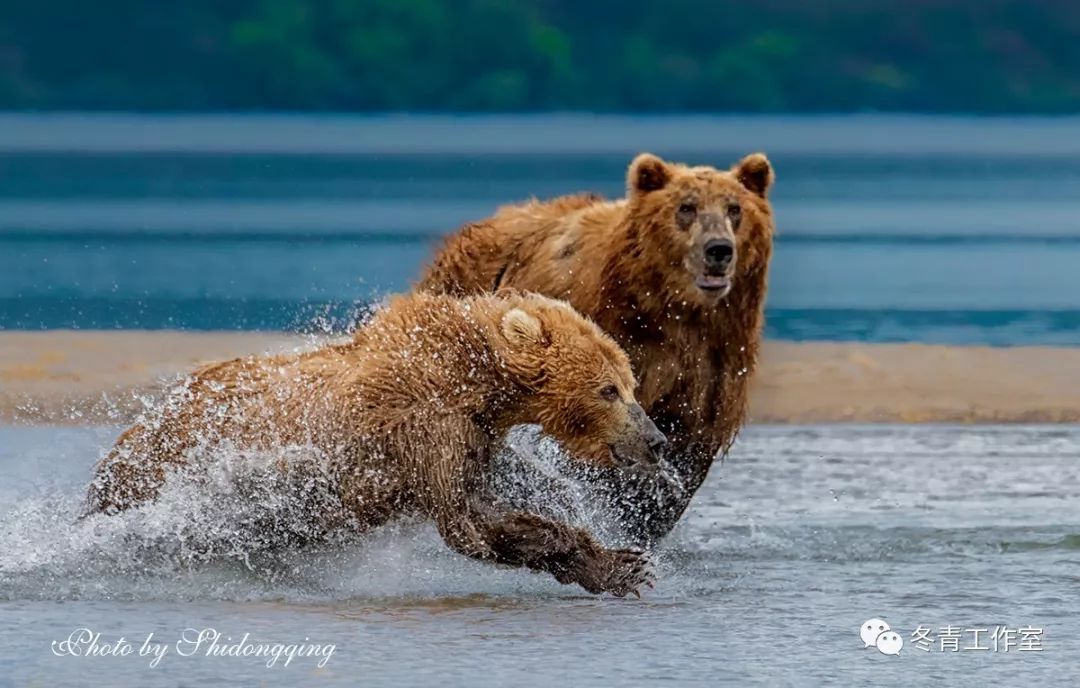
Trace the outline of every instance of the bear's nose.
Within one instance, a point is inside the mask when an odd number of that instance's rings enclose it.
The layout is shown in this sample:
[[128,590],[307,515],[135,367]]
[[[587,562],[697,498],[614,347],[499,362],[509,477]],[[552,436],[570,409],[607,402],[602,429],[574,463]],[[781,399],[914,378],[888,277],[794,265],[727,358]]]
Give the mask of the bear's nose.
[[663,434],[658,431],[650,437],[648,443],[649,448],[654,454],[661,455],[668,445],[668,440]]
[[724,239],[712,239],[705,244],[704,251],[706,265],[711,269],[723,271],[727,269],[733,260],[735,252],[734,244],[730,240]]

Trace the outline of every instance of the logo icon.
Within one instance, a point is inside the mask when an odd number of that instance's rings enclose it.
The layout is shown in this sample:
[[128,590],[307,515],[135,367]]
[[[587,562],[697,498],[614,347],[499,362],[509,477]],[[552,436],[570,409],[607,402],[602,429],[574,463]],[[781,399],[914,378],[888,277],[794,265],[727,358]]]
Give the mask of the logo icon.
[[870,618],[860,626],[860,636],[864,644],[864,648],[875,647],[883,654],[890,655],[898,655],[903,646],[903,639],[899,634],[892,630],[890,626],[885,620],[878,618]]
[[896,632],[890,630],[881,633],[876,639],[875,644],[877,648],[882,654],[891,655],[899,655],[903,645],[903,638]]

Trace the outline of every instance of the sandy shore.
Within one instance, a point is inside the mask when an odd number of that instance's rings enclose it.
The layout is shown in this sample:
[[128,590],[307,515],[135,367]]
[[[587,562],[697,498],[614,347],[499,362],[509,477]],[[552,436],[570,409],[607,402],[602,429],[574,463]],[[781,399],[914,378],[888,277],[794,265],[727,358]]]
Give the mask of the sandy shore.
[[[849,422],[1080,422],[1080,349],[1030,347],[1002,348],[936,346],[913,344],[816,343],[767,342],[752,398],[751,411],[753,422],[788,423]],[[144,331],[49,331],[41,332],[0,332],[0,423],[124,423],[159,394],[163,384],[200,363],[251,353],[282,351],[311,345],[310,338],[280,333],[247,333]]]

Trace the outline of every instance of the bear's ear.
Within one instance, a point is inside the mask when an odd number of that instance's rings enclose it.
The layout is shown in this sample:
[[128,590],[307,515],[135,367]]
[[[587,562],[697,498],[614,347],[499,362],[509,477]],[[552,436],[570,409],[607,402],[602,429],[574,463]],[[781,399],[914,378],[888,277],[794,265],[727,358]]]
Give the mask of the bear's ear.
[[762,153],[754,153],[745,157],[732,168],[732,172],[741,184],[750,191],[761,197],[765,198],[774,180],[774,173],[768,158]]
[[628,187],[628,196],[637,193],[647,193],[661,189],[671,180],[671,171],[666,163],[658,157],[649,153],[641,153],[630,164],[627,181]]
[[519,308],[512,308],[503,317],[501,326],[504,335],[510,343],[519,346],[547,346],[551,343],[541,321],[536,317]]

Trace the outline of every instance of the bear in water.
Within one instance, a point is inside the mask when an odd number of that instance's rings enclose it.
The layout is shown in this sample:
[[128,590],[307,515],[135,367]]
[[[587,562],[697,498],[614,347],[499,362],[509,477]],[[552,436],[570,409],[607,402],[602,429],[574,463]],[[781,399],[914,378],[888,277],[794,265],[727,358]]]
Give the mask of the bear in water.
[[767,158],[759,153],[748,155],[729,169],[671,163],[647,153],[635,157],[628,169],[626,198],[612,201],[585,194],[507,206],[450,236],[417,285],[417,290],[457,295],[476,294],[504,287],[533,291],[564,300],[593,320],[626,349],[641,384],[637,393],[646,411],[671,441],[670,461],[674,480],[613,473],[606,488],[618,519],[636,540],[646,545],[664,536],[677,522],[717,456],[728,450],[745,419],[750,379],[756,368],[774,230],[773,212],[767,197],[775,176]]
[[288,472],[291,484],[324,481],[334,498],[321,504],[314,517],[326,531],[342,527],[366,530],[400,514],[421,514],[433,519],[443,540],[454,550],[482,560],[548,572],[563,583],[577,583],[590,592],[626,595],[651,582],[648,561],[640,551],[603,548],[588,532],[532,514],[497,509],[485,493],[486,464],[512,425],[537,424],[580,460],[597,467],[653,470],[666,440],[634,399],[635,380],[625,353],[594,324],[565,304],[542,296],[505,293],[464,298],[425,294],[397,297],[360,329],[352,341],[300,354],[237,359],[204,367],[184,381],[159,413],[127,430],[97,467],[88,498],[89,511],[112,514],[154,499],[173,471],[200,471],[195,455],[214,445],[260,451],[304,447],[312,457],[306,462],[281,459],[275,470]]

